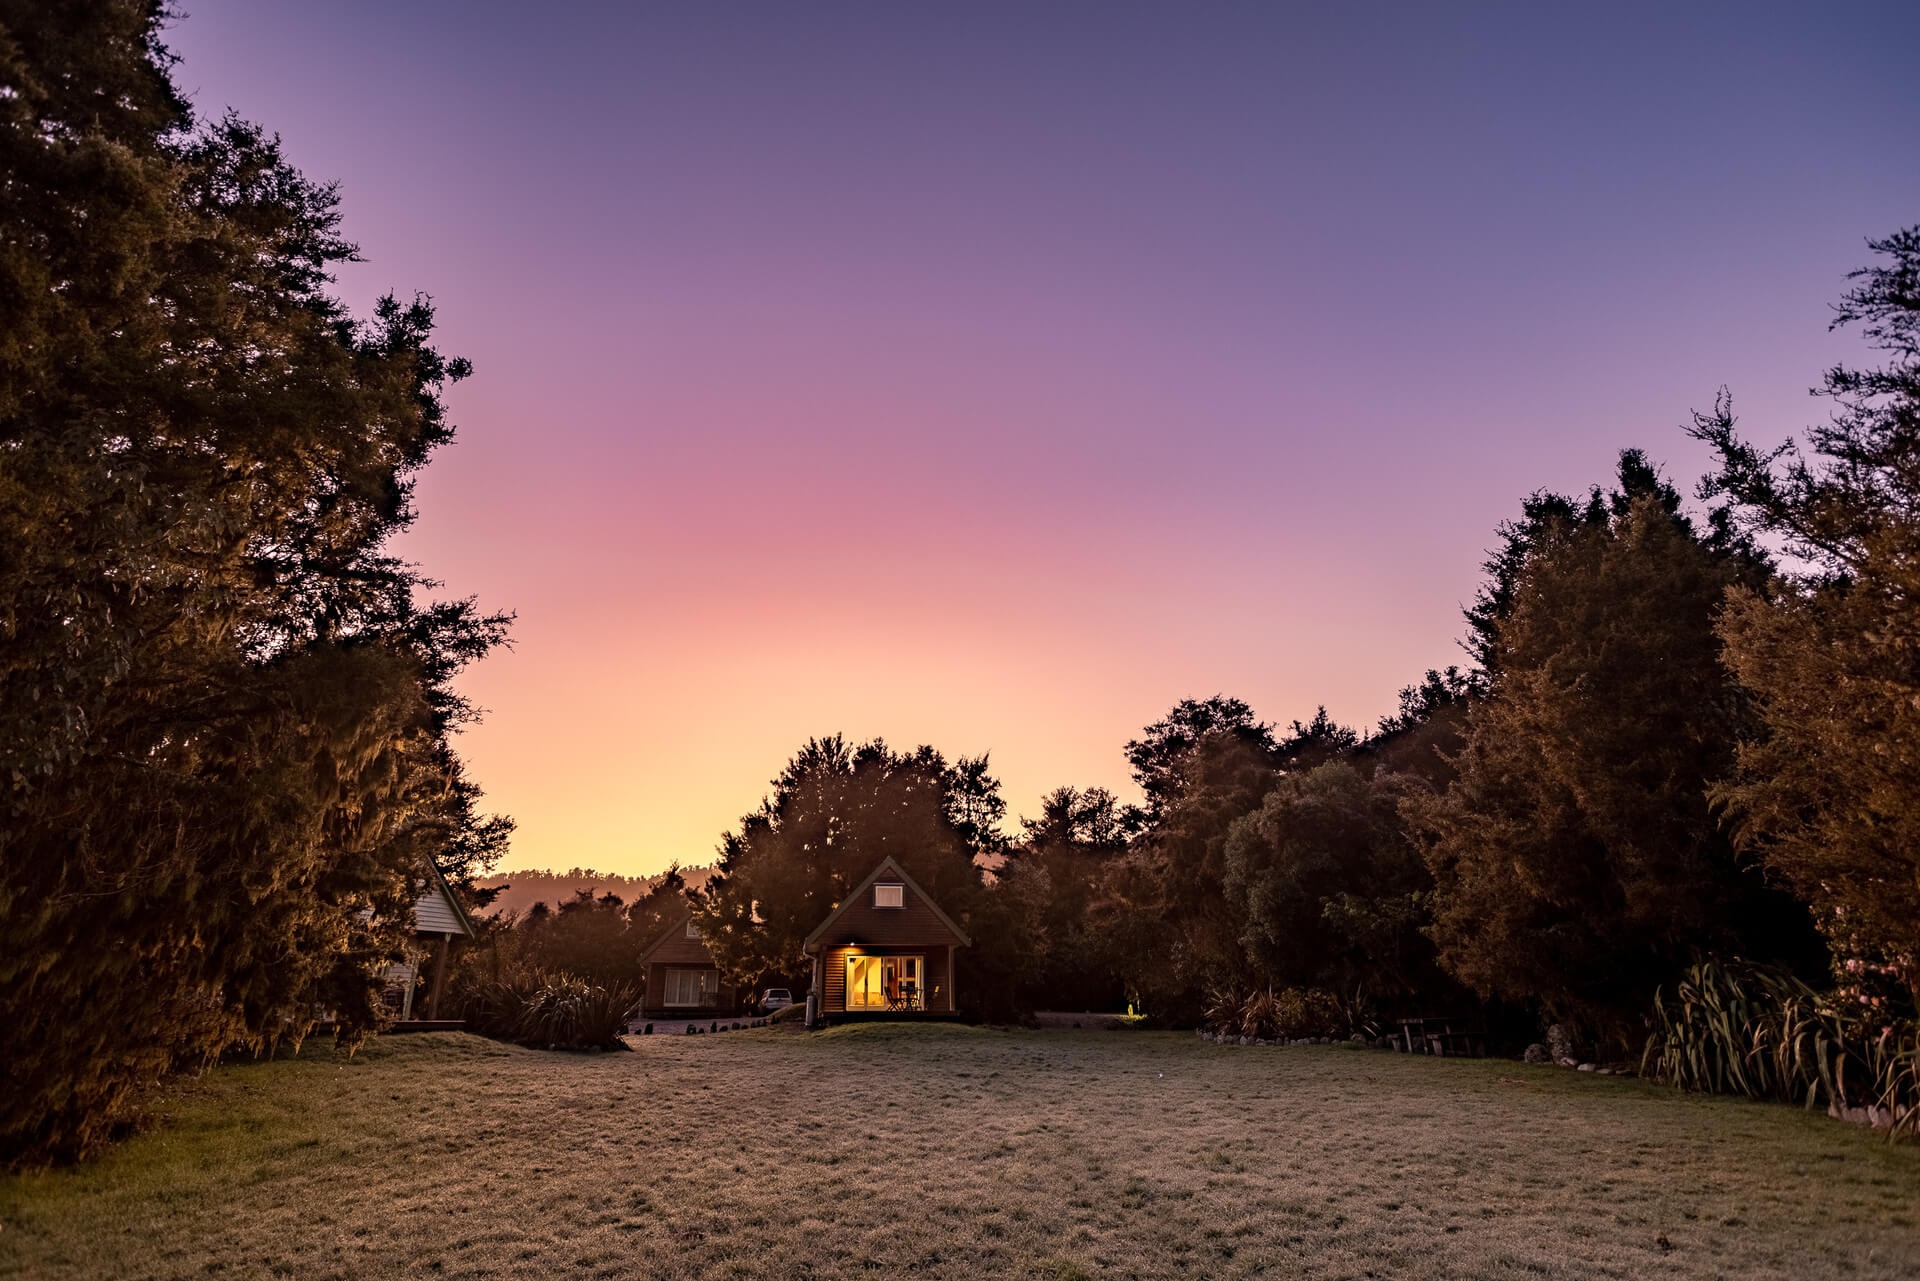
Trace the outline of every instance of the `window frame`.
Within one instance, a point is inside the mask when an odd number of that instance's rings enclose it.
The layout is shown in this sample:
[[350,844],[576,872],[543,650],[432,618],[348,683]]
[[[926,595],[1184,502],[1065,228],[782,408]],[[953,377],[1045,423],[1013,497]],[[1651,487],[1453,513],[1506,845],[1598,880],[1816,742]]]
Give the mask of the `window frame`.
[[[668,966],[664,974],[664,989],[661,1004],[663,1008],[703,1008],[713,1004],[718,992],[717,974],[711,967],[680,967]],[[688,976],[695,980],[696,1000],[679,999],[685,994],[680,990]]]
[[[873,887],[874,896],[873,907],[878,910],[897,910],[905,908],[905,886],[903,882],[876,882]],[[881,902],[881,895],[884,890],[894,891],[899,901],[891,903]]]

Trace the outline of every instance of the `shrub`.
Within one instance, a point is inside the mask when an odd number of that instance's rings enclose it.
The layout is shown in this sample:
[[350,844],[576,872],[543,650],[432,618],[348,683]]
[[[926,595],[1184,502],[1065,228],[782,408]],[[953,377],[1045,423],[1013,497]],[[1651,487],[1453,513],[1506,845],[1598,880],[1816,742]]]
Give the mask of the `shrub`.
[[1344,1022],[1339,1002],[1330,994],[1319,989],[1288,988],[1277,993],[1270,989],[1257,990],[1243,998],[1227,991],[1217,991],[1209,999],[1206,1014],[1206,1025],[1224,1034],[1264,1040],[1339,1035]]
[[1888,1110],[1896,1133],[1912,1134],[1920,1125],[1920,1030],[1911,1025],[1872,1026],[1786,972],[1748,963],[1710,961],[1691,966],[1669,1000],[1664,990],[1655,994],[1651,1033],[1643,1055],[1642,1074],[1688,1091],[1795,1102],[1811,1108],[1822,1101],[1841,1108],[1873,1106]]
[[638,1004],[638,994],[630,985],[600,986],[571,975],[549,975],[536,972],[477,984],[466,993],[465,1016],[470,1026],[482,1034],[543,1049],[617,1048],[628,1018]]

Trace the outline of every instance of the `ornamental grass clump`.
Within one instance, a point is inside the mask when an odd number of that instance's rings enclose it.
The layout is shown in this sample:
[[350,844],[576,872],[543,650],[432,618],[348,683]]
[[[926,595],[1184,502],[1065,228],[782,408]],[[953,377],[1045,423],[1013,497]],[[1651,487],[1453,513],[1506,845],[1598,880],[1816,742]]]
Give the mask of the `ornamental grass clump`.
[[1834,1110],[1878,1109],[1895,1135],[1912,1136],[1920,1126],[1920,1030],[1910,1024],[1872,1024],[1784,971],[1742,962],[1707,961],[1690,967],[1669,998],[1664,988],[1655,994],[1651,1033],[1643,1056],[1642,1074],[1691,1092],[1727,1094],[1815,1106],[1825,1101]]
[[1343,1019],[1338,1001],[1328,993],[1318,989],[1289,988],[1278,991],[1259,988],[1244,997],[1230,991],[1217,991],[1210,999],[1205,1015],[1207,1028],[1222,1035],[1257,1040],[1289,1039],[1335,1035],[1340,1031]]
[[621,1035],[639,1000],[638,991],[627,985],[600,986],[573,975],[532,974],[483,982],[471,989],[465,1002],[468,1026],[485,1035],[541,1049],[622,1049]]

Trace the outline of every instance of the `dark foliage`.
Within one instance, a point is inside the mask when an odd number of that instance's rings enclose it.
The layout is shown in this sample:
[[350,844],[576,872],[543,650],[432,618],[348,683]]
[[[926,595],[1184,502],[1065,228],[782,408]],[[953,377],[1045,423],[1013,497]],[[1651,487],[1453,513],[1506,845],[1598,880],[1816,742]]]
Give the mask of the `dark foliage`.
[[1830,370],[1819,392],[1835,406],[1828,422],[1807,429],[1808,455],[1792,443],[1764,452],[1738,436],[1727,399],[1696,420],[1695,433],[1719,453],[1720,470],[1703,485],[1703,496],[1731,500],[1726,510],[1744,528],[1783,540],[1797,571],[1768,591],[1736,592],[1720,628],[1731,667],[1753,695],[1762,725],[1741,747],[1738,771],[1716,795],[1734,816],[1739,840],[1811,902],[1833,946],[1840,981],[1856,1000],[1883,1013],[1910,1015],[1920,1003],[1920,226],[1870,244],[1884,261],[1854,274],[1855,285],[1838,307],[1834,326],[1855,325],[1890,358],[1882,368]]
[[465,602],[424,603],[430,584],[385,549],[410,519],[413,476],[452,435],[440,395],[467,367],[433,350],[429,304],[383,299],[368,322],[354,319],[328,294],[331,267],[355,255],[338,233],[337,196],[291,168],[274,138],[235,118],[196,123],[172,83],[156,3],[37,4],[0,6],[0,582],[0,1060],[0,1161],[84,1154],[131,1114],[142,1089],[173,1067],[201,1065],[237,1043],[261,1051],[304,1036],[319,1009],[333,1011],[349,1044],[378,1024],[377,973],[396,948],[431,858],[460,886],[495,860],[511,824],[482,816],[447,734],[472,715],[450,678],[503,639],[505,623]]
[[[997,828],[1005,807],[984,758],[950,765],[928,745],[900,754],[878,740],[856,747],[837,736],[808,740],[773,781],[773,794],[723,838],[720,861],[705,888],[692,896],[702,936],[728,978],[746,991],[769,985],[795,986],[811,967],[801,948],[805,939],[851,889],[890,856],[950,915],[965,925],[986,900],[980,860],[1000,855],[1004,845]],[[1019,980],[1002,968],[1025,966],[1025,957],[983,928],[963,957],[967,970],[956,986],[972,1004],[1010,1000]]]

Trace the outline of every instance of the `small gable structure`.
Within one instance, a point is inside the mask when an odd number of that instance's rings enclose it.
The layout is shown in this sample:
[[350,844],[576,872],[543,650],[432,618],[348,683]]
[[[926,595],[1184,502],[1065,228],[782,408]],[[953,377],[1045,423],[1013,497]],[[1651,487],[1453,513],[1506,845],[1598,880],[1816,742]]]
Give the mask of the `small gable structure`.
[[805,941],[802,951],[813,959],[812,992],[819,1015],[860,1014],[931,1015],[956,1013],[954,956],[956,949],[972,945],[969,937],[890,856],[840,902]]
[[475,935],[471,920],[438,867],[429,861],[427,884],[412,908],[413,934],[402,960],[389,965],[386,976],[385,1002],[398,1022],[413,1022],[418,1014],[415,990],[421,965],[431,956],[430,980],[425,998],[424,1019],[437,1021],[445,981],[449,948],[453,938],[471,938]]
[[645,987],[641,1009],[644,1016],[693,1018],[734,1012],[737,1003],[733,988],[725,983],[689,911],[683,911],[640,958]]

